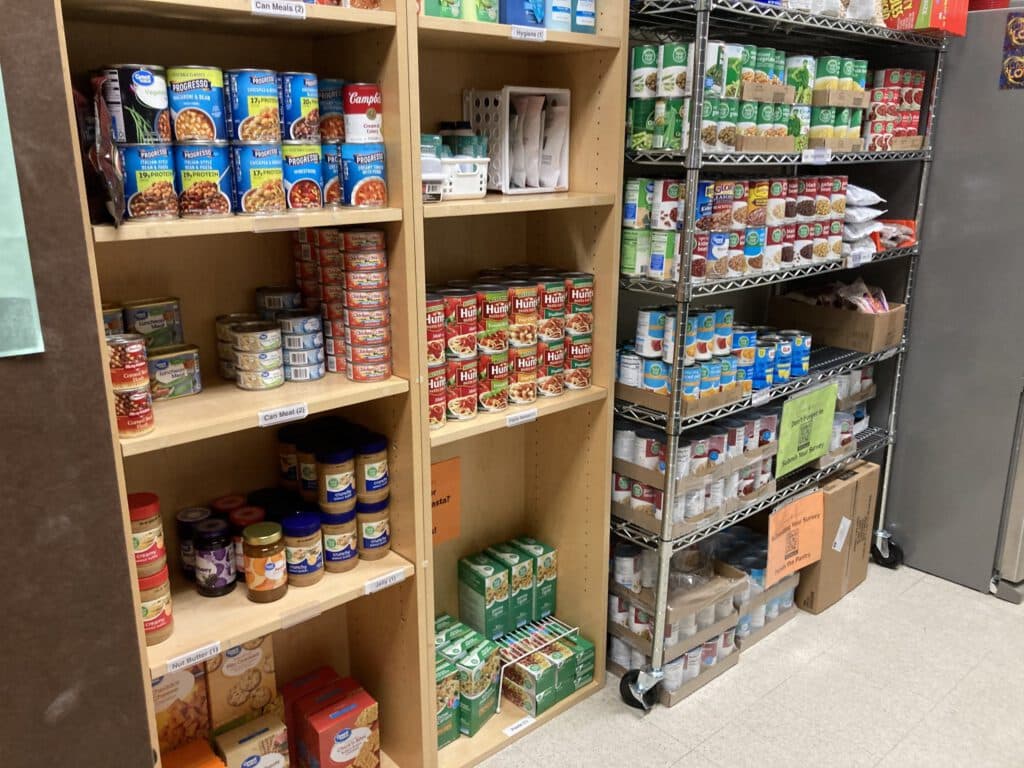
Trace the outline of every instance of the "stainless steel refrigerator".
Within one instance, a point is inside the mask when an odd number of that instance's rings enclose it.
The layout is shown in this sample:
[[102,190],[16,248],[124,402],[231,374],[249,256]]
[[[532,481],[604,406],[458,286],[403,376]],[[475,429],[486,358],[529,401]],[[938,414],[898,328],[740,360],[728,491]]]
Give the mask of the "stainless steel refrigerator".
[[967,37],[951,41],[940,99],[942,118],[938,123],[922,238],[921,268],[917,273],[909,349],[904,375],[885,526],[904,549],[906,564],[981,591],[997,591],[1009,599],[1016,599],[1011,583],[1024,581],[1024,466],[1018,471],[1022,419],[1017,416],[1024,385],[1024,126],[1024,90],[999,90],[1008,10],[970,13]]

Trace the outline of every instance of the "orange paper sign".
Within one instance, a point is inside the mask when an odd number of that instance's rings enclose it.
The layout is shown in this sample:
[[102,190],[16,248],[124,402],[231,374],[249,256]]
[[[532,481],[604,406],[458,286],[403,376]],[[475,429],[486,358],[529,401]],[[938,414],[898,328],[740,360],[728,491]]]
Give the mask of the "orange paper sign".
[[431,465],[431,495],[433,544],[437,544],[457,538],[460,533],[461,505],[461,478],[460,457],[448,459]]
[[823,523],[823,493],[818,491],[776,509],[769,517],[769,539],[767,565],[765,576],[765,589],[785,577],[820,560],[821,554]]

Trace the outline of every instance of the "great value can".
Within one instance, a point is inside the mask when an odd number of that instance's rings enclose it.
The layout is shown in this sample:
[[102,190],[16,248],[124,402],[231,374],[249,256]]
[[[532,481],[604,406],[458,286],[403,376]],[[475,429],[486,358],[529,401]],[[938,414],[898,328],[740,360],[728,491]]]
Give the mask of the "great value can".
[[340,206],[342,202],[341,157],[341,143],[324,141],[321,145],[322,158],[323,204],[327,206]]
[[202,385],[199,362],[199,348],[194,345],[179,345],[156,351],[148,358],[148,372],[151,392],[153,400],[170,399],[196,394],[202,391]]
[[735,311],[733,307],[721,305],[710,305],[703,308],[707,311],[713,311],[715,327],[713,348],[712,352],[714,356],[730,355],[732,350],[732,340]]
[[231,146],[232,160],[232,167],[234,174],[234,208],[236,212],[245,214],[274,213],[284,211],[286,207],[286,201],[284,189],[281,145],[274,143],[239,143]]
[[283,180],[288,208],[297,209],[313,209],[322,207],[322,191],[323,183],[322,166],[323,158],[320,144],[295,141],[285,141],[281,146],[283,173]]
[[695,313],[696,323],[696,349],[695,360],[700,361],[706,361],[712,359],[715,342],[715,311],[702,311]]
[[309,72],[279,72],[277,76],[281,123],[281,134],[284,140],[308,140],[320,141],[319,117],[319,93],[317,75]]
[[232,210],[232,177],[230,170],[229,150],[227,142],[178,144],[174,147],[176,182],[178,193],[179,210],[182,216],[214,216],[230,214]]
[[124,303],[125,324],[127,332],[142,335],[145,341],[147,350],[151,351],[182,344],[184,340],[179,299],[172,297],[160,297]]
[[383,144],[366,143],[360,144],[347,143],[342,145],[341,154],[341,171],[343,187],[342,204],[347,206],[362,207],[383,207],[387,205],[387,190],[385,172],[385,148]]
[[509,348],[509,402],[516,405],[530,404],[536,401],[537,391],[537,381],[539,362],[537,344],[525,346],[514,346]]
[[771,388],[774,382],[774,377],[776,346],[773,341],[759,340],[755,348],[755,354],[752,373],[753,390],[756,391]]
[[378,85],[371,83],[346,83],[342,91],[346,143],[357,144],[374,144],[382,142],[382,94]]
[[684,331],[684,365],[689,366],[695,362],[697,353],[697,314],[691,313],[687,315]]
[[165,71],[162,66],[138,64],[117,64],[103,68],[104,81],[102,87],[102,95],[113,123],[112,130],[114,140],[119,143],[146,144],[170,142],[172,136],[170,115],[168,111],[168,96]]
[[538,368],[537,389],[539,397],[555,397],[562,394],[565,386],[566,341],[562,339],[556,340],[542,340],[538,342]]
[[178,200],[175,187],[173,148],[167,144],[123,144],[118,146],[124,175],[125,214],[129,218],[175,217],[178,213]]
[[623,227],[631,229],[649,229],[651,222],[651,211],[654,180],[647,178],[631,178],[626,180],[623,201]]
[[276,72],[266,69],[243,68],[227,70],[225,83],[226,89],[225,99],[227,131],[231,141],[256,142],[277,142],[281,140],[278,90]]
[[666,281],[672,279],[678,255],[679,237],[677,231],[654,230],[651,234],[651,251],[647,274],[651,279]]
[[478,411],[497,412],[505,410],[508,405],[509,365],[509,357],[507,349],[502,351],[480,352],[478,359],[478,377],[477,381],[478,403]]
[[218,67],[203,65],[179,65],[168,68],[167,73],[168,96],[175,140],[180,143],[195,141],[209,142],[228,140],[225,118],[224,79],[222,70]]
[[791,376],[796,377],[809,375],[809,362],[812,338],[811,334],[798,330],[789,329],[779,331],[778,336],[789,340],[791,345]]
[[343,80],[334,78],[320,78],[318,82],[318,91],[320,115],[320,136],[323,141],[340,142],[345,141],[344,108],[343,91],[345,83]]

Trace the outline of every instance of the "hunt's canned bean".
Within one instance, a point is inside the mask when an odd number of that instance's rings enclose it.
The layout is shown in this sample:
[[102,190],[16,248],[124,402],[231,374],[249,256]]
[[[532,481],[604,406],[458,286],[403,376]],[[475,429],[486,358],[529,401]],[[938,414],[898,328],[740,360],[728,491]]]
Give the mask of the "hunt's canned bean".
[[278,90],[276,72],[267,69],[241,68],[226,71],[226,120],[228,135],[232,141],[255,142],[277,142],[281,140]]
[[172,146],[164,144],[122,144],[117,147],[121,157],[124,179],[125,214],[129,218],[173,217],[178,215],[178,202],[175,185],[175,174]]
[[135,64],[116,64],[103,69],[104,81],[102,87],[102,95],[110,114],[114,141],[121,143],[142,144],[170,142],[172,136],[165,71],[162,66]]
[[773,387],[776,349],[775,342],[771,341],[759,340],[755,348],[752,378],[753,384],[753,390],[757,391]]
[[716,360],[709,360],[700,362],[700,393],[702,397],[711,395],[719,391],[721,380],[721,363]]
[[791,344],[791,376],[797,377],[809,375],[809,362],[812,338],[811,334],[803,331],[790,329],[779,331],[778,335],[789,340]]
[[284,185],[288,209],[322,208],[323,167],[322,146],[318,143],[309,143],[297,141],[285,141],[281,147]]
[[687,316],[684,332],[684,365],[689,366],[695,362],[697,353],[697,315],[692,313]]
[[713,354],[715,342],[715,315],[714,311],[702,311],[696,313],[696,350],[695,359],[699,361],[710,360]]
[[320,113],[320,134],[323,141],[341,142],[345,141],[344,108],[343,91],[345,83],[343,80],[334,78],[321,78],[318,82],[318,97]]
[[668,394],[670,391],[672,366],[659,359],[645,359],[643,363],[642,383],[643,389],[662,394]]
[[182,216],[214,216],[230,214],[232,209],[232,177],[230,170],[229,150],[227,142],[198,143],[178,144],[174,147],[176,184],[179,195],[179,210]]
[[167,71],[168,97],[175,138],[178,143],[195,141],[206,142],[227,140],[228,136],[225,121],[224,79],[222,70],[218,67],[202,65],[181,65],[170,67]]
[[319,98],[317,77],[314,73],[304,72],[280,72],[277,77],[278,92],[280,104],[281,134],[284,140],[320,141],[319,119]]
[[685,401],[695,401],[699,399],[701,380],[701,369],[699,365],[689,365],[684,367],[682,378],[682,395]]
[[539,340],[538,345],[538,368],[537,389],[540,397],[554,397],[562,395],[565,385],[566,341],[562,339],[555,340]]
[[341,157],[341,143],[325,142],[321,144],[322,160],[323,202],[324,206],[340,206],[342,202]]
[[284,189],[281,145],[270,143],[250,143],[231,146],[234,177],[234,208],[236,212],[245,214],[274,213],[284,211],[286,207],[286,201]]

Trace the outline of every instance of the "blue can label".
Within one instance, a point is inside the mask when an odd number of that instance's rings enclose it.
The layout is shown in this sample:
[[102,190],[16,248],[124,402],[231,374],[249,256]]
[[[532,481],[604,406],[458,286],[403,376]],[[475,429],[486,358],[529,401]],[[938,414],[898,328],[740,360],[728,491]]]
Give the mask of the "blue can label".
[[319,538],[315,543],[307,547],[292,547],[286,546],[285,551],[288,574],[300,575],[315,573],[323,568],[323,557],[322,542]]
[[753,390],[760,390],[769,388],[773,385],[774,379],[775,357],[775,344],[758,344],[755,351],[753,370]]
[[320,140],[320,116],[318,83],[317,76],[312,73],[289,72],[278,74],[278,87],[281,121],[281,134],[284,140]]
[[720,385],[723,390],[730,390],[734,387],[736,380],[737,367],[735,358],[729,356],[725,356],[718,359],[721,367],[720,376]]
[[276,73],[271,70],[244,69],[227,71],[226,118],[228,134],[232,141],[251,141],[276,142],[281,140],[281,131]]
[[684,367],[683,374],[683,397],[690,400],[697,399],[699,394],[701,383],[701,370],[700,366],[694,365]]
[[283,179],[288,208],[322,208],[322,152],[320,143],[287,143],[282,146]]
[[125,211],[128,218],[140,218],[166,216],[176,216],[178,212],[178,202],[175,185],[175,177],[172,147],[168,145],[133,144],[119,146],[124,176]]
[[224,80],[222,71],[215,67],[189,67],[170,67],[167,71],[169,103],[176,142],[207,141],[222,141],[228,138],[225,116]]
[[390,528],[388,519],[369,522],[364,522],[360,521],[359,525],[360,531],[360,536],[363,549],[374,549],[384,547],[388,545],[390,541]]
[[776,342],[775,365],[775,373],[774,378],[776,384],[790,379],[791,369],[792,353],[793,347],[789,339],[785,339]]
[[324,532],[324,554],[327,562],[343,562],[357,557],[358,551],[356,545],[355,530],[337,534]]
[[342,201],[341,166],[341,144],[333,143],[323,143],[322,149],[323,205],[340,205]]
[[284,211],[286,206],[283,179],[281,146],[276,144],[232,145],[232,156],[234,176],[234,207],[237,213],[264,213]]
[[183,216],[217,215],[230,213],[232,209],[232,177],[230,170],[229,150],[227,144],[179,144],[174,147],[176,179],[176,186],[179,192],[179,208]]
[[342,148],[341,165],[343,188],[343,204],[347,206],[364,207],[383,207],[387,205],[387,190],[385,178],[385,149],[383,144],[343,144]]
[[330,141],[343,142],[345,138],[344,125],[344,112],[343,91],[345,80],[329,78],[327,79],[320,79],[318,84],[320,117],[320,136],[323,141]]
[[717,361],[705,361],[700,364],[700,392],[710,394],[719,390],[721,378],[721,364]]
[[671,381],[671,365],[661,360],[653,359],[645,359],[643,363],[643,388],[658,393],[666,394],[670,392]]

